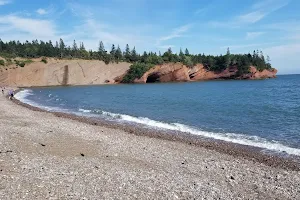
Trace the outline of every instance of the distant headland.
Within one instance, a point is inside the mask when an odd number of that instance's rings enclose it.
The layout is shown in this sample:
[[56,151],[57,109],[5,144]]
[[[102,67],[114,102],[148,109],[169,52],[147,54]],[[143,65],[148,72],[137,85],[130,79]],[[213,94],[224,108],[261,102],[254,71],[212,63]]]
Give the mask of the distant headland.
[[145,52],[142,54],[138,54],[134,46],[131,50],[128,44],[123,52],[119,46],[112,45],[110,51],[105,50],[103,42],[99,43],[98,51],[86,50],[84,44],[80,43],[78,48],[76,41],[74,40],[72,47],[66,45],[62,39],[54,44],[50,41],[47,42],[35,40],[31,42],[27,41],[23,43],[17,41],[3,42],[0,38],[0,84],[23,87],[40,86],[73,85],[86,85],[114,83],[140,83],[194,81],[222,79],[256,79],[275,78],[277,70],[271,67],[269,56],[265,57],[262,51],[255,50],[253,53],[243,54],[231,54],[228,48],[226,54],[217,56],[201,54],[191,54],[188,49],[180,50],[179,54],[173,53],[171,47],[165,52]]

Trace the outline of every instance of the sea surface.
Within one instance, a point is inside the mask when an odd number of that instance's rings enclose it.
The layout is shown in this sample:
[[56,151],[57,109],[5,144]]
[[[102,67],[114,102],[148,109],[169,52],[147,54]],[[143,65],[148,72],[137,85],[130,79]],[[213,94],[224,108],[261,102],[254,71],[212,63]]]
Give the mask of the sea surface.
[[28,88],[16,94],[16,98],[26,103],[51,111],[57,111],[71,113],[88,117],[97,117],[107,120],[145,126],[156,129],[180,131],[204,137],[262,148],[267,151],[296,155],[300,155],[300,75],[283,75],[275,79],[261,80],[235,80],[180,83],[117,85],[62,87]]

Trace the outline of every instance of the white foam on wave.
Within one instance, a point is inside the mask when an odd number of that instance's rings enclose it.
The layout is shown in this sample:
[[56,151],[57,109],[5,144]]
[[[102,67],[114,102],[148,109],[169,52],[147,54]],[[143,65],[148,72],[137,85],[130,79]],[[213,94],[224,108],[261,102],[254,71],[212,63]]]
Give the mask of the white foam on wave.
[[33,95],[34,95],[32,90],[28,89],[23,89],[25,90],[22,90],[16,93],[16,95],[14,97],[18,100],[29,105],[43,109],[49,111],[59,111],[68,112],[68,110],[67,109],[63,109],[56,107],[45,106],[37,103],[28,99],[27,97]]
[[[135,123],[158,129],[177,131],[190,134],[201,136],[214,139],[221,140],[238,144],[251,146],[265,149],[277,152],[285,152],[292,155],[296,155],[300,156],[300,149],[289,147],[278,142],[268,141],[264,139],[257,136],[249,136],[241,134],[231,133],[222,133],[205,131],[179,123],[169,123],[157,121],[148,118],[142,117],[136,117],[128,115],[108,112],[99,110],[90,110],[79,108],[78,111],[80,112],[72,112],[75,114],[83,113],[87,114],[86,116],[92,115],[99,114],[103,117],[112,120],[123,122]],[[22,102],[49,111],[59,111],[71,113],[69,110],[59,108],[43,106],[36,103],[28,99],[27,97],[33,94],[32,90],[27,89],[19,92],[14,97]]]
[[78,110],[79,112],[88,113],[93,112],[91,110],[87,110],[79,108]]
[[123,121],[128,122],[140,124],[155,128],[169,130],[182,132],[205,137],[234,143],[238,144],[251,146],[265,149],[277,152],[284,152],[292,155],[296,155],[300,156],[300,149],[289,147],[278,142],[268,141],[266,139],[255,136],[249,136],[241,134],[231,133],[221,133],[205,131],[182,124],[178,123],[167,123],[153,120],[148,118],[142,117],[136,117],[128,115],[112,113],[103,111],[96,110],[91,112],[100,113],[102,116],[119,121]]

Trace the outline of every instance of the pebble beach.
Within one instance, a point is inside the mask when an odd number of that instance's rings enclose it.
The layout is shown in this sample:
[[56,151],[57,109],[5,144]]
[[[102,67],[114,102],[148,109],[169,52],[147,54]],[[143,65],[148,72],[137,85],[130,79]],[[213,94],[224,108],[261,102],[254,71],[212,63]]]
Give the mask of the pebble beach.
[[291,164],[286,167],[277,163],[271,165],[266,162],[260,162],[256,159],[250,159],[228,153],[212,148],[208,149],[200,145],[196,145],[186,142],[139,134],[132,134],[124,129],[113,127],[97,125],[47,112],[27,108],[7,99],[5,96],[0,96],[0,199],[300,199],[300,173],[298,164]]

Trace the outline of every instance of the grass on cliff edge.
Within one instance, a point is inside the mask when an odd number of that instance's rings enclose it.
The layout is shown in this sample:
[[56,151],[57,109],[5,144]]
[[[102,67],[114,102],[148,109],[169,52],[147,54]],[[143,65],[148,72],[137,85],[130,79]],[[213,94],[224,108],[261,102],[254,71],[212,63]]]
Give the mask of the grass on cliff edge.
[[154,66],[153,64],[145,63],[135,63],[131,65],[130,68],[127,73],[124,77],[122,81],[122,83],[133,83],[136,78],[141,78],[145,72],[146,72]]

